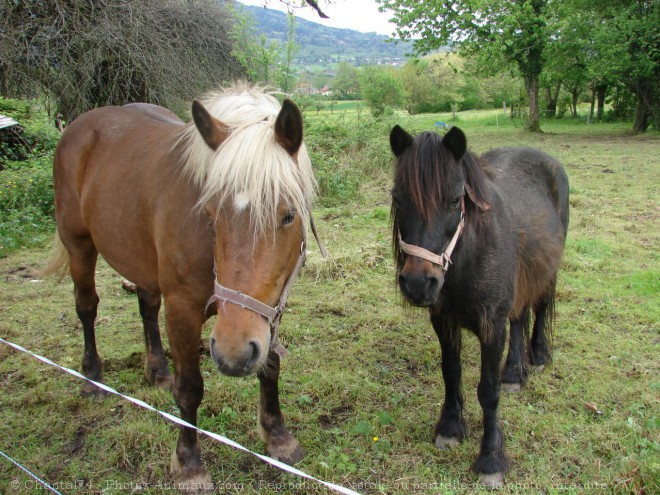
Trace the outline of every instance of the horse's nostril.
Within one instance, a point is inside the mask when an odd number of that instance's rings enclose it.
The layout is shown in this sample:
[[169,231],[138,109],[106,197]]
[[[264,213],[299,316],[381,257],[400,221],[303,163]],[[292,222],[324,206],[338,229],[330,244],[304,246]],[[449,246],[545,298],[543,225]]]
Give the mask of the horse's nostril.
[[434,276],[429,276],[427,282],[429,291],[434,291],[437,289],[439,282],[438,278]]
[[249,345],[251,352],[250,356],[248,358],[248,364],[251,365],[258,361],[261,353],[259,344],[255,341],[251,341],[250,340]]

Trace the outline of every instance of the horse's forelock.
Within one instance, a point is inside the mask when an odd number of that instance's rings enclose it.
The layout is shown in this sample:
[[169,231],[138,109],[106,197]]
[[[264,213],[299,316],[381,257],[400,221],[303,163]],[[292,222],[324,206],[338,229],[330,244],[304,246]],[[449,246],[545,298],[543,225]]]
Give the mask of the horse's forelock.
[[401,156],[396,168],[397,182],[404,190],[410,198],[416,211],[420,214],[425,221],[429,222],[434,214],[440,209],[444,200],[452,195],[452,179],[459,169],[453,155],[442,145],[440,136],[430,132],[424,132],[415,137],[412,148]]
[[306,219],[313,200],[315,185],[310,158],[303,144],[295,160],[274,140],[274,124],[281,107],[274,97],[257,88],[241,84],[220,92],[209,94],[202,100],[208,111],[230,129],[230,135],[215,152],[209,149],[193,125],[189,124],[179,142],[186,148],[184,152],[184,173],[200,190],[200,207],[213,199],[221,202],[232,201],[238,195],[249,208],[255,233],[260,234],[269,228],[275,228],[278,205],[283,201]]

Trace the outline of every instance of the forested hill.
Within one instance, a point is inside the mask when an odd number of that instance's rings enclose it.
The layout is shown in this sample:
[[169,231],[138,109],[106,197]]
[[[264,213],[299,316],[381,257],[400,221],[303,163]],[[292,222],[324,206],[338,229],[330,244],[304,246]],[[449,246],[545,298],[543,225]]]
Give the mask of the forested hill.
[[[332,28],[297,17],[295,25],[295,41],[300,47],[294,63],[306,66],[315,65],[323,65],[345,61],[357,66],[368,64],[381,63],[387,64],[402,63],[407,53],[412,52],[410,44],[388,42],[388,37],[374,33],[363,33],[353,30]],[[287,23],[287,14],[276,10],[255,6],[244,6],[243,9],[254,17],[257,30],[265,34],[268,39],[286,43]]]

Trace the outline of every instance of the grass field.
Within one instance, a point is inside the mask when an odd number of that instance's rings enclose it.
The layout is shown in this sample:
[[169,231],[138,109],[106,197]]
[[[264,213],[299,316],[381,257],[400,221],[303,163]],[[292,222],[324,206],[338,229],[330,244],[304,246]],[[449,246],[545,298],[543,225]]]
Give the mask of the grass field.
[[[292,355],[284,361],[280,384],[282,405],[289,426],[308,454],[297,467],[315,476],[370,494],[451,494],[483,492],[468,469],[479,448],[481,414],[476,396],[479,356],[477,339],[465,335],[463,357],[468,439],[454,450],[437,451],[431,443],[443,396],[439,345],[424,311],[405,310],[395,289],[389,238],[389,165],[387,128],[396,121],[410,131],[433,129],[437,120],[464,127],[472,150],[480,152],[502,145],[531,145],[551,153],[565,164],[571,184],[571,218],[566,252],[558,284],[558,314],[553,341],[555,362],[542,373],[532,376],[524,391],[501,398],[500,419],[512,468],[500,493],[582,494],[591,493],[651,494],[660,492],[660,266],[658,259],[660,240],[660,136],[629,136],[628,125],[543,122],[544,133],[531,135],[492,113],[464,114],[454,123],[450,115],[394,116],[381,125],[382,133],[348,149],[329,150],[333,142],[318,145],[314,155],[353,176],[353,194],[339,201],[320,201],[314,212],[321,235],[332,255],[324,262],[313,245],[307,265],[292,292],[280,333]],[[178,431],[166,420],[113,396],[94,401],[79,397],[80,381],[0,344],[0,449],[64,493],[168,493],[168,466]],[[69,279],[60,284],[34,279],[33,272],[48,260],[48,248],[17,251],[0,260],[0,336],[48,357],[66,367],[80,368],[82,338]],[[100,297],[97,338],[108,385],[178,416],[171,393],[149,387],[142,376],[142,331],[135,297],[122,291],[120,276],[100,263],[97,278]],[[206,394],[199,413],[199,427],[224,434],[253,450],[264,451],[255,429],[259,387],[256,378],[229,378],[219,375],[208,357],[202,360]],[[256,458],[203,438],[203,457],[220,494],[332,493],[327,489],[282,473]],[[30,478],[0,457],[0,494],[36,492]],[[310,128],[343,120],[350,126],[355,116],[348,112],[309,116]]]

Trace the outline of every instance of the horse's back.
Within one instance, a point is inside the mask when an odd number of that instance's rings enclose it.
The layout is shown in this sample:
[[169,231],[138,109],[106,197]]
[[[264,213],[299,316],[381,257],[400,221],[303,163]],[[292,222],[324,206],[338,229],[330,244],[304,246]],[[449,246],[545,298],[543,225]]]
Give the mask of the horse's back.
[[493,168],[498,186],[505,191],[508,200],[514,201],[518,198],[526,203],[525,207],[528,211],[533,210],[538,206],[542,207],[544,196],[550,198],[553,208],[557,213],[564,228],[564,237],[568,227],[568,204],[569,186],[567,174],[562,164],[552,156],[540,150],[529,147],[505,147],[496,149],[486,153],[483,157]]
[[556,276],[563,253],[568,226],[568,180],[565,170],[559,161],[546,153],[533,148],[523,147],[499,148],[487,153],[483,157],[493,169],[494,185],[504,201],[511,224],[512,234],[516,236],[518,257],[515,296],[511,315],[515,317],[521,315],[525,307],[532,305],[553,293]]
[[178,116],[169,110],[154,104],[144,103],[131,103],[123,106],[126,109],[133,110],[162,123],[174,125],[183,125],[184,123]]
[[162,291],[159,263],[164,259],[176,259],[176,249],[191,253],[186,268],[190,270],[196,259],[205,256],[199,252],[208,244],[200,215],[194,211],[198,193],[180,175],[180,160],[174,150],[182,123],[168,111],[152,105],[141,104],[121,107],[104,107],[85,113],[72,122],[65,131],[56,150],[54,167],[57,231],[68,250],[75,249],[79,239],[88,238],[111,266],[125,277],[145,288]]

